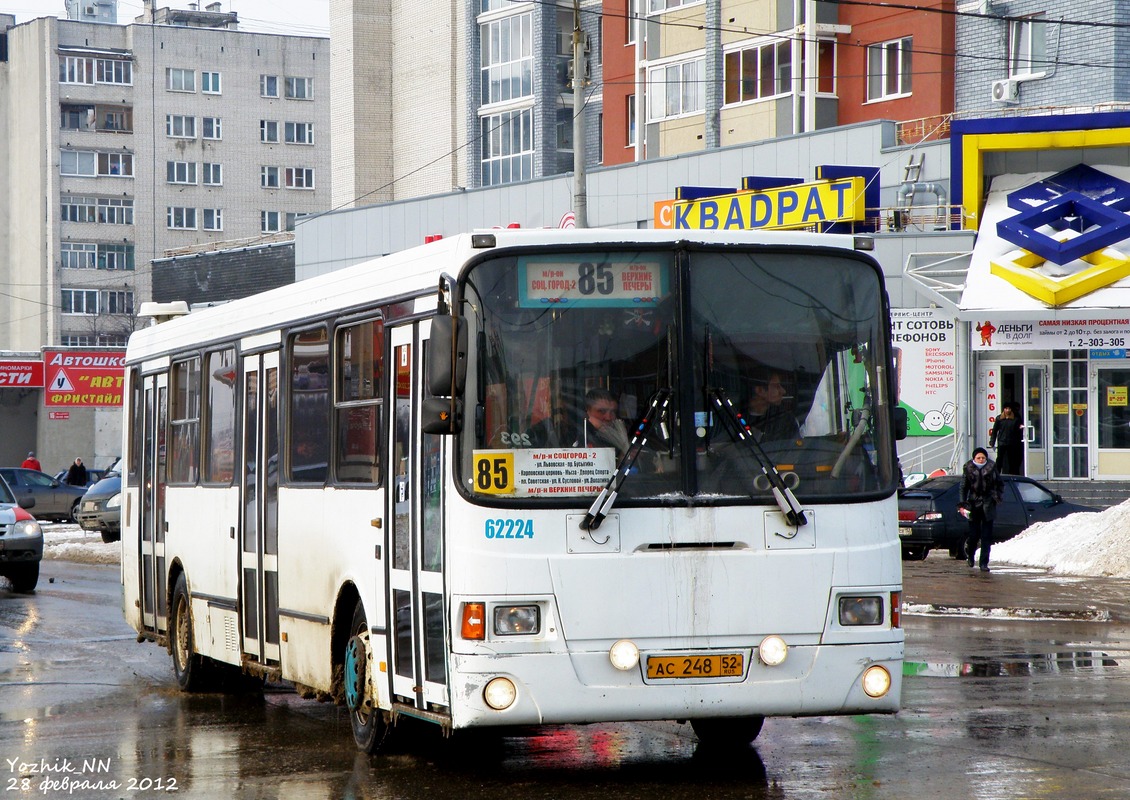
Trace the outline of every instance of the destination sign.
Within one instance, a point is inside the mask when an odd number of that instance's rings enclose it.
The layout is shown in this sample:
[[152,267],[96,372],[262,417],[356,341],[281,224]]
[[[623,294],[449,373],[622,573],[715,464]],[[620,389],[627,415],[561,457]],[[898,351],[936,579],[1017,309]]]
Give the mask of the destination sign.
[[519,303],[521,307],[583,307],[606,306],[621,307],[652,306],[660,302],[668,294],[667,267],[657,261],[623,259],[617,261],[614,255],[600,261],[570,260],[562,256],[523,258],[519,260]]

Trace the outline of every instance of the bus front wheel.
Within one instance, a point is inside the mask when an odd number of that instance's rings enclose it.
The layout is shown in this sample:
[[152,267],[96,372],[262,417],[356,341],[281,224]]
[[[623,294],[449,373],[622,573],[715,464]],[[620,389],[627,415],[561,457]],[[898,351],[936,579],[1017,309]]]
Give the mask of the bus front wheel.
[[346,701],[349,709],[352,731],[357,748],[368,754],[377,753],[388,733],[388,726],[380,709],[370,702],[365,702],[365,687],[368,681],[365,645],[361,643],[368,628],[362,603],[358,601],[353,614],[349,637],[346,642],[342,660],[346,685]]
[[705,745],[724,746],[744,746],[754,741],[761,731],[764,721],[763,716],[751,716],[747,717],[717,718],[694,719],[689,722],[699,740]]

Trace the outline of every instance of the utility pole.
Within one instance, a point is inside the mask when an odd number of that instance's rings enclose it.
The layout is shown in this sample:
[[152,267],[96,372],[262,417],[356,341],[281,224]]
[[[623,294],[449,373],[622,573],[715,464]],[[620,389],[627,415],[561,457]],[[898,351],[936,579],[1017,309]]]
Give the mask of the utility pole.
[[584,131],[584,81],[586,69],[585,55],[586,45],[586,36],[581,29],[580,14],[580,0],[574,0],[573,61],[573,138],[574,160],[574,194],[573,209],[576,228],[587,228],[587,193],[585,167]]

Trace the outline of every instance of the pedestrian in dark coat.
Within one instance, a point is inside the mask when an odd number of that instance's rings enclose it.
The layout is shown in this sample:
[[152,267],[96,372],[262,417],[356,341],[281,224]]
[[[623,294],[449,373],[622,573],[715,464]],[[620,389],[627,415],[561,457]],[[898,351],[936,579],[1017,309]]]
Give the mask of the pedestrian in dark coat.
[[68,485],[77,486],[86,486],[88,479],[88,472],[86,468],[83,464],[81,458],[76,458],[74,462],[69,468],[65,480]]
[[982,572],[989,572],[989,559],[996,508],[1003,498],[1003,485],[993,461],[989,460],[987,451],[979,446],[973,451],[972,458],[964,465],[959,507],[969,520],[969,533],[965,543],[965,552],[968,565],[973,568],[975,550],[980,549],[979,567]]
[[1023,474],[1021,463],[1023,451],[1022,431],[1020,422],[1011,406],[1006,405],[1001,410],[991,429],[989,445],[996,448],[997,457],[996,464],[1000,473],[1018,475]]

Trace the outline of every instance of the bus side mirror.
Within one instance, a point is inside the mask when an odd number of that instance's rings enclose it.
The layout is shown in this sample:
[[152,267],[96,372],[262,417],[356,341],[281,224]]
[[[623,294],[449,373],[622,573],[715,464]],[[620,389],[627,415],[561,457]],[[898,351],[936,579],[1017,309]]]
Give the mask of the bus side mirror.
[[455,434],[460,432],[463,413],[461,398],[439,397],[428,397],[423,399],[420,410],[423,433],[440,435]]
[[460,397],[463,393],[466,379],[467,359],[467,327],[465,318],[446,315],[437,315],[432,321],[427,360],[427,383],[430,393],[439,397]]
[[902,440],[908,437],[908,414],[906,408],[896,405],[893,409],[893,422],[894,438],[897,440]]

